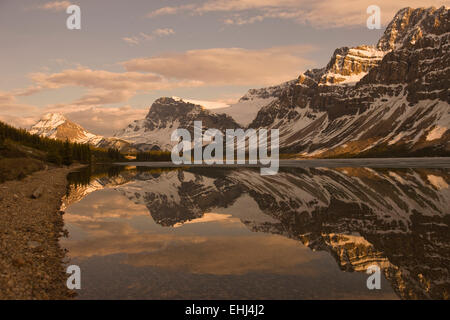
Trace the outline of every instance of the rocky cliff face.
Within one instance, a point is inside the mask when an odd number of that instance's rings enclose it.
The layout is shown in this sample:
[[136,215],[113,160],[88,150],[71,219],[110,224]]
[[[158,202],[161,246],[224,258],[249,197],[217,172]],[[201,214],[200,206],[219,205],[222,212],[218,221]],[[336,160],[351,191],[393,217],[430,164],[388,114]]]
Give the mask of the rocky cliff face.
[[385,54],[385,51],[379,50],[372,46],[367,46],[364,45],[352,48],[346,47],[336,49],[330,61],[325,68],[309,70],[304,75],[310,77],[315,80],[314,81],[320,85],[347,84],[355,84],[368,73],[368,71],[379,64]]
[[256,118],[249,126],[253,128],[270,127],[280,129],[280,141],[283,152],[320,156],[353,155],[357,154],[376,155],[427,153],[448,154],[450,150],[449,137],[450,120],[449,111],[449,59],[450,17],[449,9],[443,8],[414,9],[408,8],[400,10],[388,27],[376,48],[368,46],[337,49],[326,68],[310,70],[301,75],[296,83],[286,88],[280,98],[261,109]]
[[422,8],[416,9],[407,8],[400,11],[388,27],[384,35],[376,47],[390,50],[381,64],[376,68],[362,81],[362,85],[372,84],[377,85],[394,85],[401,84],[405,85],[405,93],[410,107],[422,100],[437,100],[450,103],[450,78],[450,47],[449,43],[450,37],[450,10],[444,7],[437,9],[432,8],[426,9]]

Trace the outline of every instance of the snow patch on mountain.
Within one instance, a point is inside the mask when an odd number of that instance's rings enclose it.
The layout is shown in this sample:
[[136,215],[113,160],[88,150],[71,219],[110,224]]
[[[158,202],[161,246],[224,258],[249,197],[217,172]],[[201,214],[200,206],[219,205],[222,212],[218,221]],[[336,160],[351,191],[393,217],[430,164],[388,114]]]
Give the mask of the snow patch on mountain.
[[240,100],[236,103],[224,108],[215,109],[214,112],[219,113],[224,113],[230,116],[238,123],[244,127],[251,123],[251,122],[255,117],[258,112],[262,107],[267,105],[274,101],[277,97],[260,98],[256,97],[252,97],[247,100]]
[[209,110],[219,109],[226,108],[230,106],[229,104],[223,102],[213,101],[202,100],[190,99],[182,98],[174,96],[171,98],[177,101],[183,101],[189,103],[196,104],[194,105],[199,105]]
[[427,174],[428,181],[439,190],[446,189],[450,188],[449,187],[449,186],[442,177],[430,174],[428,176]]
[[436,126],[436,127],[429,132],[426,138],[427,141],[431,141],[433,140],[440,139],[442,136],[448,129],[445,127]]

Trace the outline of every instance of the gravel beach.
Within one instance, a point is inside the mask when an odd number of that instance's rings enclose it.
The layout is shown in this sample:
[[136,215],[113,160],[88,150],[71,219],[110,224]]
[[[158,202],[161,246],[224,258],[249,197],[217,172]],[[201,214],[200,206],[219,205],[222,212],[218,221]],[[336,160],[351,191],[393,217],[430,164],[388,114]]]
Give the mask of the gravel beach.
[[80,165],[75,165],[68,168],[57,168],[39,171],[19,181],[8,181],[0,185],[0,299],[69,299],[74,295],[66,286],[66,280],[68,276],[65,272],[64,265],[65,253],[59,244],[59,238],[65,234],[63,218],[59,211],[61,200],[66,191],[67,183],[66,177],[69,172],[80,167]]

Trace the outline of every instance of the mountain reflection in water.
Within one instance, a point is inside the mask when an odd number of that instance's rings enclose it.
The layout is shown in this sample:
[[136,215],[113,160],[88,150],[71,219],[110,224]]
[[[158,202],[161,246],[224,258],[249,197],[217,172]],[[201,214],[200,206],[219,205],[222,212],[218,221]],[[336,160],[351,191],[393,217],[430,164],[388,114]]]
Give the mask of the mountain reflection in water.
[[[203,168],[163,169],[115,166],[97,169],[87,169],[69,175],[71,186],[63,202],[64,217],[70,236],[61,242],[69,251],[70,264],[79,264],[82,271],[82,288],[79,292],[79,298],[220,299],[307,299],[324,298],[415,299],[419,298],[448,299],[450,290],[449,262],[450,256],[450,178],[448,169],[284,168],[275,176],[260,176],[258,168]],[[368,290],[366,286],[366,269],[373,264],[379,265],[383,272],[382,290]]]

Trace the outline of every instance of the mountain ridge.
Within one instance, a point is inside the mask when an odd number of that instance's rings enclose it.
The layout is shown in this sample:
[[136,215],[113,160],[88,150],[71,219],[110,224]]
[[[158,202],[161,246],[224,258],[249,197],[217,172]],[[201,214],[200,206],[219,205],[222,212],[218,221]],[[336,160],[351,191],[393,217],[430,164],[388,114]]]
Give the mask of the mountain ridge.
[[[357,82],[351,85],[328,85],[320,81],[325,71],[321,69],[308,70],[299,77],[296,84],[287,88],[280,99],[262,108],[250,127],[280,127],[280,141],[285,152],[324,157],[361,154],[370,149],[385,147],[385,154],[389,155],[389,149],[402,148],[411,153],[427,147],[434,146],[441,152],[448,155],[450,150],[448,129],[450,125],[448,110],[449,72],[448,68],[450,56],[447,43],[450,37],[449,9],[441,8],[416,9],[406,8],[399,11],[378,43],[377,48],[384,48],[389,44],[389,49],[377,63]],[[396,21],[407,21],[411,17],[412,25],[402,31],[405,36],[393,38],[392,34],[396,34]],[[426,138],[430,132],[438,127],[445,128],[444,132],[432,142]],[[428,68],[421,68],[420,59],[430,62]],[[422,76],[431,82],[422,84]],[[439,79],[432,74],[442,74]],[[420,12],[422,19],[416,18]],[[347,63],[349,68],[355,65]]]
[[[335,157],[409,155],[450,155],[449,133],[450,121],[448,110],[450,98],[448,93],[450,70],[444,66],[450,65],[450,56],[448,48],[450,26],[449,11],[447,7],[432,8],[402,8],[395,16],[375,46],[363,45],[352,47],[342,47],[335,50],[328,64],[322,68],[308,70],[295,79],[278,86],[251,90],[233,106],[211,112],[228,114],[243,128],[263,129],[280,129],[280,152],[296,154],[305,157]],[[253,120],[240,121],[239,117],[243,108],[258,109]],[[419,60],[429,61],[434,58],[427,67],[423,68]],[[158,112],[153,112],[154,119],[158,119]],[[115,137],[127,138],[119,133]],[[250,100],[252,105],[242,104]]]
[[170,141],[171,133],[177,128],[184,128],[192,131],[196,120],[202,121],[204,129],[215,128],[221,130],[238,128],[249,129],[280,129],[280,152],[301,157],[414,156],[430,155],[450,156],[450,92],[450,13],[447,7],[436,8],[403,8],[395,15],[376,45],[361,45],[353,47],[343,47],[336,49],[325,67],[307,70],[296,79],[274,86],[258,89],[251,89],[236,103],[228,107],[208,110],[200,105],[178,98],[161,97],[152,104],[146,117],[131,123],[125,128],[115,133],[113,137],[101,140],[107,145],[114,141],[122,141],[140,150],[170,150],[175,143]]

